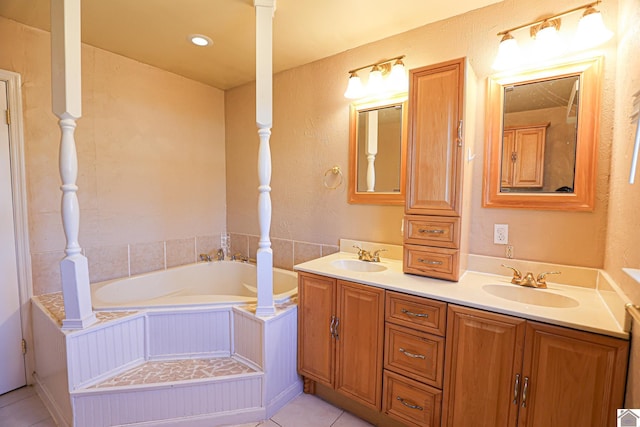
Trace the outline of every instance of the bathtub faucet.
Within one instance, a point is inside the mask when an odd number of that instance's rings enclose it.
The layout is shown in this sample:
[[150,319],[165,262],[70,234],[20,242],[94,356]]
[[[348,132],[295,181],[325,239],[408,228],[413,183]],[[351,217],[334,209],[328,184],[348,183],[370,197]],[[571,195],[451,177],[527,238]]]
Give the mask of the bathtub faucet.
[[211,262],[212,260],[211,256],[209,254],[203,253],[199,255],[200,262],[201,261]]
[[216,257],[218,261],[223,261],[225,256],[223,249],[218,249],[216,253]]
[[248,262],[249,258],[240,253],[235,253],[231,258],[232,261]]

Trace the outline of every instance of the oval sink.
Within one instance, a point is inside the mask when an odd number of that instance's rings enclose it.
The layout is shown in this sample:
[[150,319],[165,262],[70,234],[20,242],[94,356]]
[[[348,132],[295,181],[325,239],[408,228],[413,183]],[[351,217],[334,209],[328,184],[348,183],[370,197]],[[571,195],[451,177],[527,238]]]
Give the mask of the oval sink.
[[378,263],[367,262],[358,260],[348,259],[341,259],[331,262],[332,266],[340,269],[349,271],[358,272],[379,272],[384,271],[388,268]]
[[567,308],[579,306],[579,302],[573,298],[566,296],[545,291],[540,289],[528,288],[515,285],[510,285],[489,284],[483,286],[483,290],[488,293],[497,297],[526,304],[550,307],[559,308]]

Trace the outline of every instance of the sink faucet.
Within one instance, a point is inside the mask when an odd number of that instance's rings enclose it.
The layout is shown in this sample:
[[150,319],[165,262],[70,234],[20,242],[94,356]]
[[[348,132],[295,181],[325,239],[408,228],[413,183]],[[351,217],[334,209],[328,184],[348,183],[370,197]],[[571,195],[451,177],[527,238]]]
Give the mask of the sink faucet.
[[380,249],[376,250],[372,253],[368,251],[363,249],[356,245],[352,246],[357,249],[358,249],[358,256],[359,260],[365,261],[368,262],[380,262],[380,258],[379,253],[387,250],[385,249]]
[[547,288],[546,279],[546,275],[551,274],[561,274],[561,272],[545,272],[541,273],[535,278],[532,272],[527,272],[523,277],[522,273],[517,269],[513,267],[502,264],[500,266],[513,270],[513,275],[511,283],[518,285],[527,287],[540,288]]

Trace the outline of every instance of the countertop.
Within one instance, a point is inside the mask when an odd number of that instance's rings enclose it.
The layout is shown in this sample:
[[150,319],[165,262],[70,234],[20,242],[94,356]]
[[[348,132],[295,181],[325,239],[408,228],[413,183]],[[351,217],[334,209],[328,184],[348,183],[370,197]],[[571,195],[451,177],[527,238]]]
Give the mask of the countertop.
[[490,294],[483,287],[487,285],[494,285],[519,288],[510,283],[511,277],[471,271],[466,271],[458,282],[454,282],[402,273],[402,260],[382,259],[379,264],[387,268],[380,272],[359,272],[338,268],[331,263],[340,259],[358,260],[357,254],[340,252],[327,256],[302,263],[293,267],[297,271],[313,273],[338,279],[360,283],[395,291],[461,305],[576,329],[625,339],[629,339],[629,333],[619,325],[596,289],[547,282],[548,289],[523,289],[524,291],[545,294],[555,294],[573,299],[571,307],[552,307],[523,303]]

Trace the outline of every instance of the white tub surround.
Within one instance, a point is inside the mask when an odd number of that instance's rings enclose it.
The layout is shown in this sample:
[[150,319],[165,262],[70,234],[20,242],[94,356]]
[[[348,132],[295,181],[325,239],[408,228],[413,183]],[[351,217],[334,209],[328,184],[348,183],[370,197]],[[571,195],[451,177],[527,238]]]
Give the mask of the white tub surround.
[[272,124],[272,37],[273,15],[275,11],[275,0],[254,0],[254,4],[256,16],[256,119],[260,141],[258,160],[259,193],[258,206],[258,216],[260,231],[259,247],[256,254],[257,262],[258,302],[256,314],[261,317],[267,317],[275,314],[275,308],[273,302],[273,281],[272,277],[273,259],[273,253],[269,236],[270,230],[272,210],[270,194],[271,168],[271,158],[269,142]]
[[66,240],[66,255],[60,265],[62,286],[64,295],[66,318],[63,322],[63,329],[82,329],[96,322],[96,318],[92,310],[89,283],[88,261],[81,253],[81,248],[78,241],[79,227],[79,205],[77,195],[78,162],[74,134],[77,119],[81,118],[81,71],[80,0],[51,0],[51,44],[52,66],[52,104],[54,114],[58,117],[62,134],[60,146],[59,166],[62,183],[62,219]]
[[[466,270],[458,282],[452,282],[402,273],[402,261],[383,257],[379,265],[386,268],[382,271],[370,272],[345,270],[337,260],[350,260],[359,262],[356,253],[339,252],[331,255],[306,262],[295,266],[297,270],[364,284],[442,301],[548,323],[625,339],[629,338],[628,322],[619,323],[618,319],[624,319],[624,304],[615,305],[620,313],[613,314],[612,309],[601,295],[597,286],[599,277],[597,270],[555,265],[552,270],[548,269],[549,264],[533,269],[536,275],[544,271],[562,271],[562,275],[550,276],[546,279],[576,281],[576,273],[593,280],[580,286],[556,283],[548,283],[548,289],[521,289],[535,297],[547,295],[549,300],[570,301],[568,305],[560,307],[519,302],[494,295],[487,291],[486,284],[518,291],[521,288],[510,283],[512,277],[484,272]],[[475,255],[469,255],[469,264],[478,267],[503,262],[521,269],[524,274],[534,263],[493,258],[489,263],[487,259],[474,259]]]
[[[177,307],[202,307],[225,306],[243,304],[252,304],[256,302],[257,288],[256,265],[234,261],[213,261],[187,265],[125,278],[91,284],[93,305],[96,310],[112,310],[158,308],[170,309]],[[278,304],[285,303],[297,294],[297,274],[291,271],[274,268],[272,272],[273,282],[273,291],[278,293],[271,298]]]
[[34,332],[37,342],[43,344],[36,347],[36,378],[38,391],[60,426],[97,427],[128,425],[203,426],[257,422],[269,417],[302,391],[302,385],[296,371],[297,327],[297,307],[292,302],[278,307],[275,315],[267,319],[257,318],[252,310],[256,307],[221,306],[108,312],[96,312],[98,323],[81,330],[68,331],[60,328],[65,313],[60,293],[34,297]]

